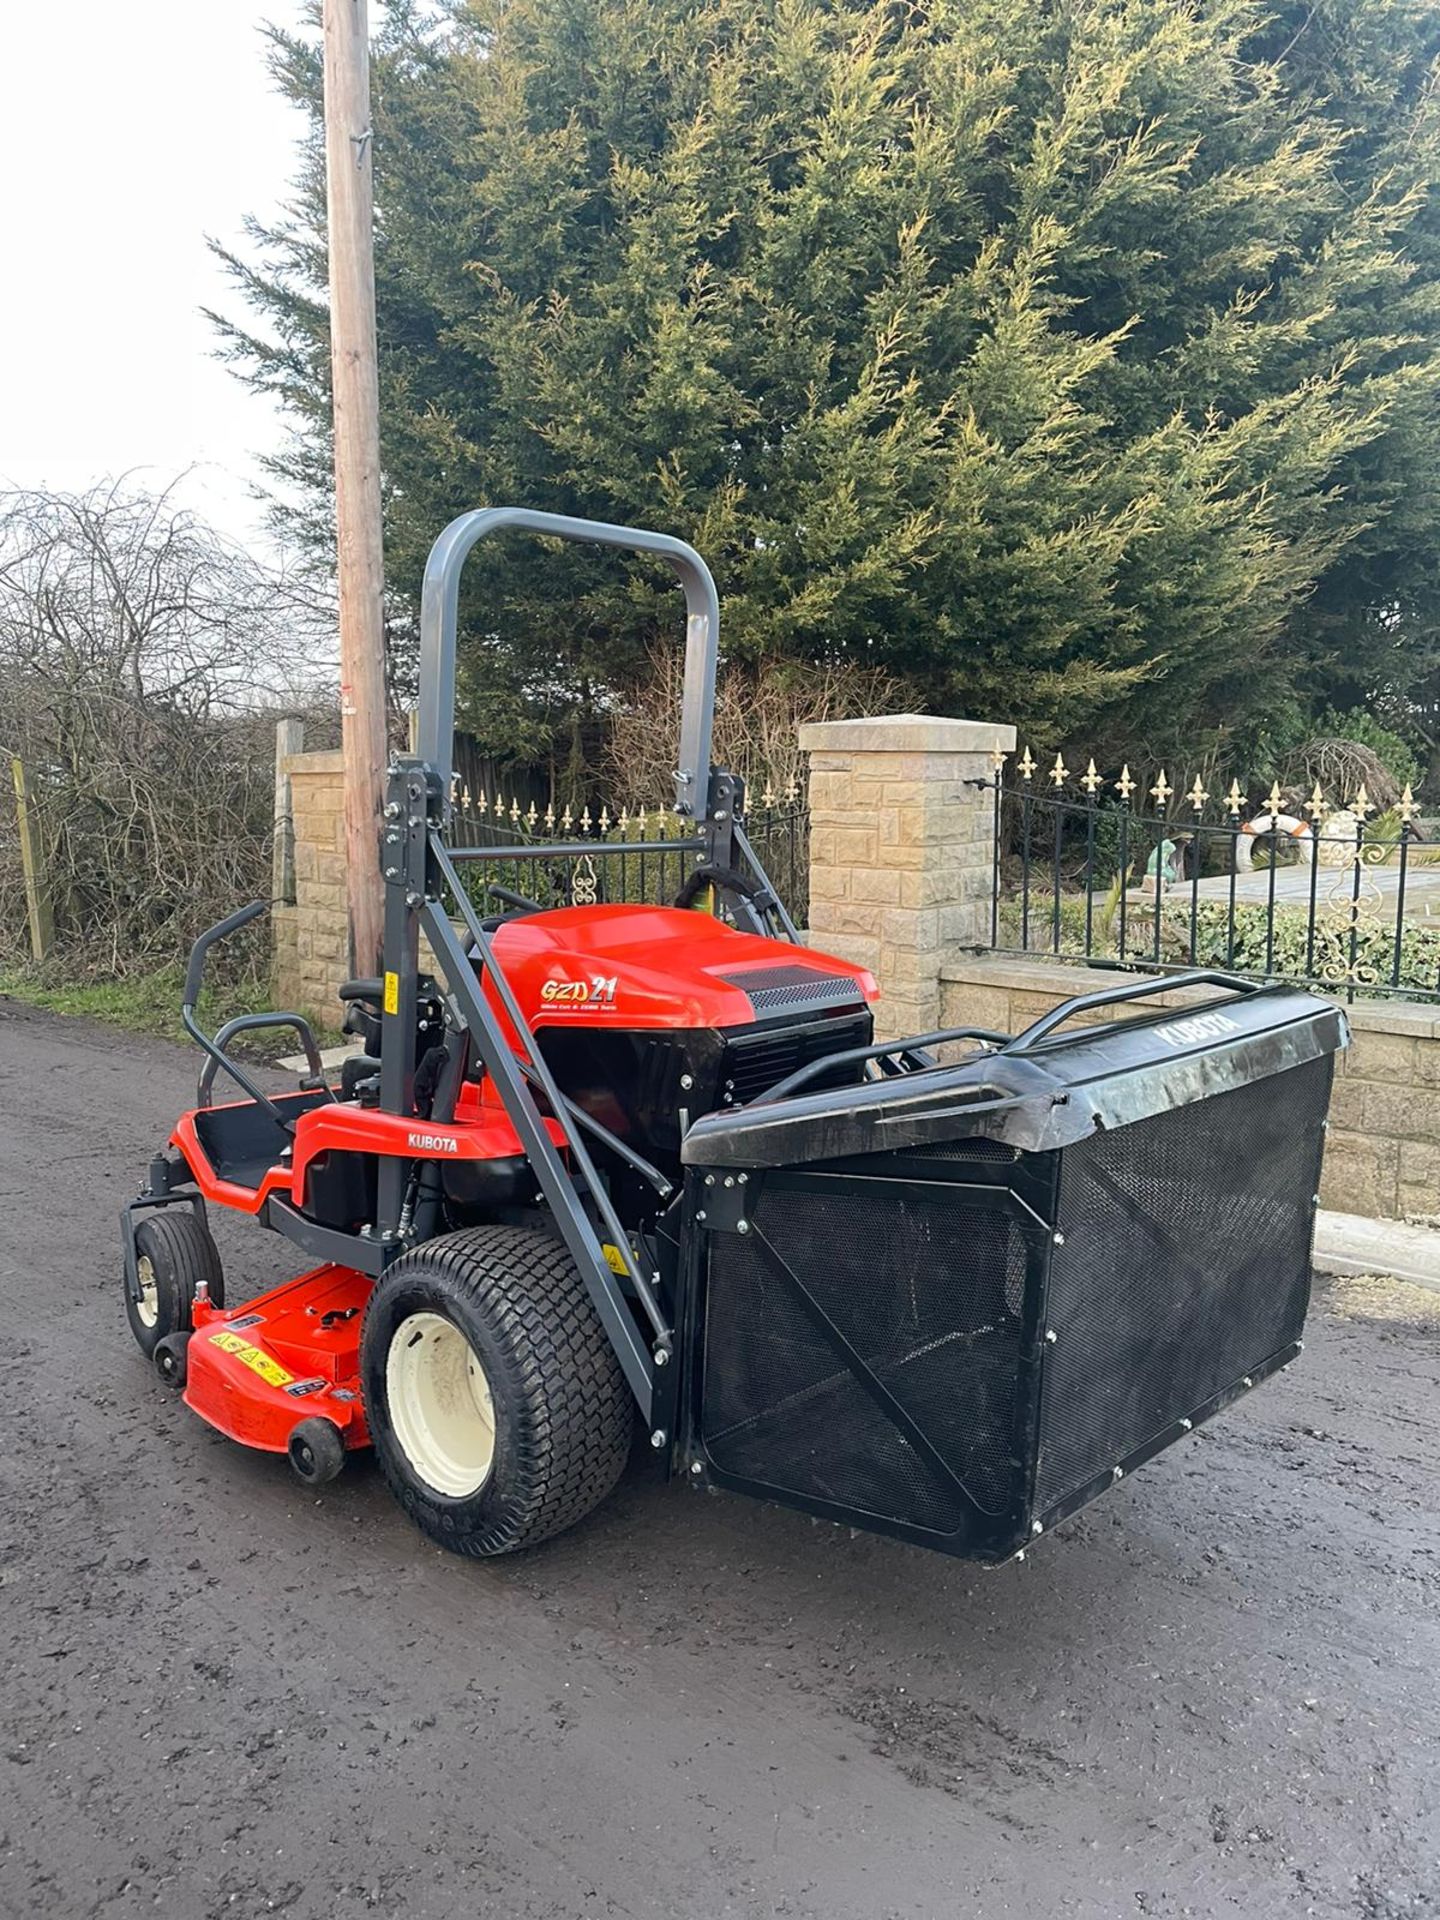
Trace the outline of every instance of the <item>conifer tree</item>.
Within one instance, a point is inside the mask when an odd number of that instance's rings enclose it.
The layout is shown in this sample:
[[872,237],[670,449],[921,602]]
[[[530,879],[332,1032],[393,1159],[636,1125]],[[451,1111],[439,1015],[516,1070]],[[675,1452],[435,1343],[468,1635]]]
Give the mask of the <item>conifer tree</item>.
[[[689,538],[712,560],[722,592],[726,651],[756,664],[856,658],[900,675],[931,710],[1011,718],[1046,739],[1161,752],[1223,741],[1238,755],[1294,732],[1319,707],[1371,701],[1412,716],[1434,695],[1440,651],[1440,14],[1417,0],[1191,0],[926,0],[445,0],[441,10],[394,4],[376,55],[377,262],[389,580],[403,659],[427,545],[454,512],[502,500],[661,527]],[[671,593],[647,567],[519,545],[480,553],[466,599],[464,682],[469,720],[494,747],[529,754],[604,713],[676,620]],[[298,430],[285,466],[323,534],[328,478],[323,192],[318,137],[308,150],[292,213],[231,263],[255,318],[219,322],[237,367],[292,407]],[[312,44],[275,35],[280,83],[319,120],[320,80]]]

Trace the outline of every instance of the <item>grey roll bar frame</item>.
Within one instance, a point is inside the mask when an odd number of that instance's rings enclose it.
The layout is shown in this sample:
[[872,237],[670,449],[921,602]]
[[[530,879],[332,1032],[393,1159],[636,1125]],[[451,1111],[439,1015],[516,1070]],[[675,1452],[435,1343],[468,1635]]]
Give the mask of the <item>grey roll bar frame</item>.
[[[403,1247],[413,1167],[424,1155],[414,1095],[420,935],[423,930],[485,1070],[496,1088],[643,1415],[661,1437],[675,1394],[674,1336],[657,1291],[658,1275],[643,1270],[595,1167],[576,1116],[555,1083],[456,869],[462,860],[594,851],[589,841],[535,848],[449,848],[460,581],[465,561],[482,537],[509,530],[656,556],[669,562],[686,594],[686,647],[675,812],[690,827],[688,836],[655,847],[693,852],[701,865],[732,866],[737,850],[772,897],[774,892],[736,817],[743,812],[744,782],[710,764],[719,641],[718,595],[710,570],[694,548],[670,535],[521,508],[489,508],[463,514],[448,525],[432,547],[423,579],[416,752],[391,761],[381,850],[385,897],[380,1108],[417,1122],[416,1161],[392,1155],[381,1157],[375,1234],[381,1263]],[[473,945],[469,951],[453,925],[447,896]],[[471,952],[490,977],[498,1008],[484,989]],[[780,908],[779,917],[793,939],[793,924]],[[613,1249],[623,1273],[609,1263]]]
[[448,819],[454,721],[459,585],[465,561],[477,542],[494,533],[510,530],[656,556],[667,560],[683,584],[688,612],[679,757],[675,772],[676,814],[703,826],[711,814],[710,762],[719,638],[718,593],[710,570],[698,552],[686,542],[662,533],[523,508],[498,507],[474,510],[454,519],[436,540],[427,561],[422,586],[417,752],[438,774]]

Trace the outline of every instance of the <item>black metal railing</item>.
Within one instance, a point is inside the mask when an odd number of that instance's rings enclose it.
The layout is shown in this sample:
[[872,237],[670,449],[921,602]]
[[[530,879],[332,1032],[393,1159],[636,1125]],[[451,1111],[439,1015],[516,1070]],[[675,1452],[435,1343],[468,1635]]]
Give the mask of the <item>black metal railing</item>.
[[1440,1000],[1440,849],[1423,843],[1409,786],[1393,806],[1378,810],[1362,786],[1346,805],[1332,807],[1317,785],[1307,799],[1287,801],[1274,784],[1260,803],[1246,797],[1236,781],[1217,801],[1197,777],[1188,791],[1177,792],[1162,770],[1149,784],[1133,778],[1127,766],[1115,778],[1099,775],[1093,761],[1077,779],[1060,756],[1044,771],[1027,751],[1012,768],[1000,758],[992,780],[995,848],[990,944],[995,951],[1043,954],[1153,971],[1210,966],[1254,978],[1299,980],[1349,999],[1373,995]]
[[747,807],[745,826],[748,838],[776,893],[794,924],[801,928],[808,927],[810,830],[808,802],[802,792],[793,787],[780,794],[766,787]]
[[[503,910],[507,894],[545,908],[601,903],[673,905],[694,867],[700,846],[686,822],[666,808],[559,807],[472,791],[456,779],[450,839],[454,846],[514,849],[505,857],[489,859],[464,869],[473,898],[482,911]],[[769,796],[748,809],[745,825],[751,843],[784,907],[803,926],[808,894],[808,811],[799,795]]]

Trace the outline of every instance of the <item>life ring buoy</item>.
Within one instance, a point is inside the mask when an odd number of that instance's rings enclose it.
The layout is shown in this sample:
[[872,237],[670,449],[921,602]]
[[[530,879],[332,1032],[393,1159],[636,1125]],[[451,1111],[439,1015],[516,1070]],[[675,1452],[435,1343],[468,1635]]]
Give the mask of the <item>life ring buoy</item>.
[[1237,871],[1247,872],[1252,870],[1253,849],[1252,842],[1258,836],[1271,834],[1287,837],[1295,842],[1302,865],[1311,865],[1314,854],[1314,836],[1311,824],[1295,816],[1267,810],[1240,826],[1235,845]]

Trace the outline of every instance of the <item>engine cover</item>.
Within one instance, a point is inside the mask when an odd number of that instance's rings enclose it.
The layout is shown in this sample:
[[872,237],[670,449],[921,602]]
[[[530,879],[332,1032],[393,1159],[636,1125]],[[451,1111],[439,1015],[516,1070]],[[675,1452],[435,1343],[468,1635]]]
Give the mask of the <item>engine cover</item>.
[[735,929],[705,913],[664,907],[600,905],[565,908],[504,921],[491,937],[495,955],[531,1026],[622,1027],[628,1029],[731,1029],[783,1014],[808,1015],[876,1000],[879,991],[870,972],[830,956]]
[[[492,935],[494,951],[561,1089],[593,1117],[679,1179],[679,1145],[688,1126],[702,1115],[743,1105],[805,1063],[871,1042],[876,982],[866,970],[824,954],[736,930],[701,912],[654,907],[609,905],[562,909],[506,921]],[[836,1071],[843,1080],[860,1077],[853,1067]],[[817,1085],[836,1085],[836,1076],[824,1076]]]

